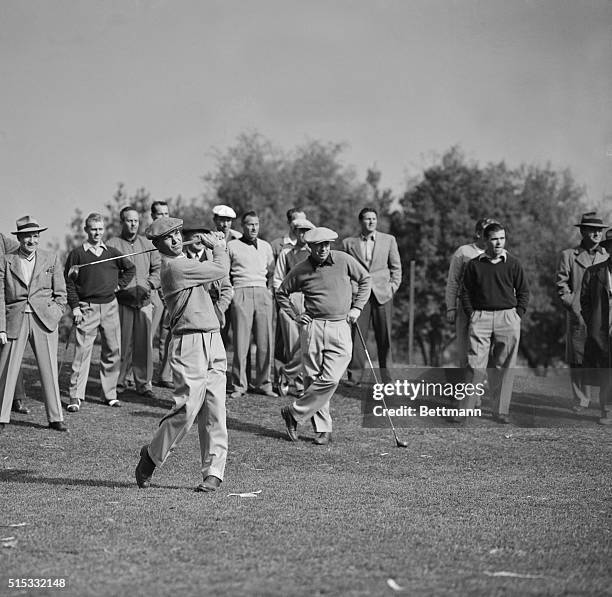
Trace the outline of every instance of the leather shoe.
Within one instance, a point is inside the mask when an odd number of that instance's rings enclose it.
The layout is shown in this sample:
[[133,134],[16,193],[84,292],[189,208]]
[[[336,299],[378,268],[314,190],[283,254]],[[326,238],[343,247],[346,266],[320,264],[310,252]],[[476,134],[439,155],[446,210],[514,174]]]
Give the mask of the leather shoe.
[[314,439],[314,444],[319,445],[326,445],[330,442],[332,441],[332,436],[331,432],[319,432]]
[[203,483],[199,484],[195,489],[196,492],[213,492],[217,490],[220,486],[222,482],[217,476],[209,475],[204,479]]
[[253,390],[254,393],[266,396],[275,398],[279,397],[279,394],[278,394],[271,389],[262,389],[258,388]]
[[27,408],[21,399],[14,399],[12,406],[12,411],[15,412],[22,414],[29,414],[31,410]]
[[174,389],[174,385],[173,382],[163,380],[159,380],[155,382],[152,383],[157,386],[162,388],[173,389]]
[[68,432],[68,428],[64,422],[62,421],[55,421],[49,423],[49,428],[56,431],[63,432]]
[[494,416],[494,421],[495,421],[500,424],[508,424],[510,423],[509,416],[506,414],[498,414]]
[[608,426],[612,425],[612,418],[606,415],[599,418],[598,421],[599,424],[604,426]]
[[139,488],[145,488],[149,487],[152,476],[156,466],[155,464],[148,454],[148,445],[143,445],[140,451],[140,460],[135,470],[135,476],[137,484]]
[[293,416],[288,406],[284,406],[286,407],[281,408],[281,416],[283,417],[286,427],[287,434],[290,441],[294,442],[298,442],[297,427],[297,422]]
[[245,392],[241,391],[234,391],[229,394],[229,397],[233,399],[240,398],[244,396],[245,396]]

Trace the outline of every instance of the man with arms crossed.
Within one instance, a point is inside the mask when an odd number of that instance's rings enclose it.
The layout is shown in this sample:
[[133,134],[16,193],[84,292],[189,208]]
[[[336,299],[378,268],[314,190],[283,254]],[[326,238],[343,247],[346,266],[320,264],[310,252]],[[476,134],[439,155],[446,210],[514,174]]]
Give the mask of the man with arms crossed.
[[[325,445],[331,440],[332,422],[329,410],[329,403],[350,360],[352,345],[350,325],[356,322],[368,298],[370,290],[370,274],[354,258],[340,251],[331,251],[331,242],[337,239],[337,234],[328,228],[320,227],[308,231],[305,235],[311,254],[307,259],[297,264],[285,278],[276,295],[280,308],[301,326],[302,354],[306,388],[303,395],[281,410],[289,440],[294,442],[298,440],[297,425],[311,419],[316,433],[314,444]],[[304,311],[300,313],[293,309],[289,296],[295,292],[302,292],[304,297]],[[353,297],[352,283],[356,283],[357,291]]]
[[[485,252],[470,261],[466,267],[462,294],[464,310],[470,321],[469,330],[468,368],[473,373],[474,383],[483,383],[489,362],[491,377],[489,384],[494,394],[494,417],[499,423],[506,424],[510,422],[508,417],[513,388],[514,370],[519,347],[521,318],[526,311],[529,299],[529,292],[524,272],[520,262],[505,250],[506,237],[504,228],[498,222],[487,226],[483,232],[486,244]],[[477,397],[467,398],[466,408],[472,408]]]
[[[123,392],[126,388],[126,374],[132,369],[137,393],[148,398],[154,398],[152,390],[153,364],[153,331],[152,327],[153,309],[151,297],[160,285],[159,271],[161,266],[161,259],[157,250],[130,257],[135,266],[135,274],[126,287],[117,293],[121,331],[121,350],[122,358],[117,390]],[[150,241],[138,233],[141,218],[135,208],[128,206],[119,211],[122,224],[121,236],[109,239],[107,244],[124,254],[148,251],[154,248]]]
[[176,405],[170,414],[163,418],[149,445],[141,447],[140,460],[134,473],[139,488],[148,487],[155,468],[163,464],[171,452],[187,433],[197,418],[201,453],[203,482],[196,487],[196,491],[211,492],[217,490],[223,480],[228,444],[225,404],[226,353],[220,335],[219,324],[207,286],[227,276],[228,264],[225,241],[210,233],[202,236],[203,241],[213,252],[212,261],[201,262],[196,259],[188,259],[182,251],[183,243],[181,234],[182,220],[174,218],[166,218],[153,222],[146,233],[163,255],[161,278],[162,289],[170,317],[172,335],[170,358],[175,387],[174,396]]

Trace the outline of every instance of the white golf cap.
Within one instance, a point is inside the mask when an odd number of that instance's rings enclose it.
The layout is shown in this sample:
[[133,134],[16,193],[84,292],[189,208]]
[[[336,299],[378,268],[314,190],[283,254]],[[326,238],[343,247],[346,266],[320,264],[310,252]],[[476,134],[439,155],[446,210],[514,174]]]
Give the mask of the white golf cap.
[[225,205],[216,205],[212,210],[213,215],[224,218],[228,218],[235,219],[236,215],[235,211],[230,207]]
[[293,220],[291,224],[294,229],[305,229],[309,230],[315,228],[314,224],[308,220],[304,218],[298,218],[294,220]]
[[305,241],[308,243],[317,244],[323,242],[330,242],[335,240],[339,237],[336,232],[328,228],[324,227],[316,227],[309,230],[305,233]]

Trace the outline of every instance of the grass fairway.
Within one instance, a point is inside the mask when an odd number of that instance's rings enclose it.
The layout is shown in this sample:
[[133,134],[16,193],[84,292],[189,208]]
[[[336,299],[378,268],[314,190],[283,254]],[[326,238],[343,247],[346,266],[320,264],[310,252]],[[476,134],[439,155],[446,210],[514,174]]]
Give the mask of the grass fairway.
[[[279,410],[284,400],[253,396],[228,401],[230,449],[225,482],[216,494],[195,494],[192,489],[201,481],[196,428],[191,432],[162,469],[157,470],[150,490],[137,490],[133,476],[140,446],[149,440],[160,417],[167,412],[162,400],[153,404],[132,393],[125,394],[123,409],[106,408],[97,398],[98,384],[90,381],[91,395],[78,414],[66,414],[70,434],[49,431],[31,359],[24,370],[32,415],[15,415],[0,438],[1,512],[0,595],[328,595],[602,595],[611,593],[611,512],[612,431],[589,423],[566,428],[524,429],[484,423],[464,429],[412,428],[399,430],[409,449],[397,449],[389,429],[362,429],[358,394],[341,389],[331,403],[335,423],[334,442],[325,448],[312,445],[310,428],[300,427],[302,441],[294,445],[285,440]],[[8,588],[8,578],[67,579],[65,589]],[[237,497],[229,493],[255,492],[257,497]],[[159,398],[170,399],[170,392],[156,388]],[[388,579],[393,579],[403,591],[389,588]],[[67,388],[67,371],[62,375],[61,388]]]

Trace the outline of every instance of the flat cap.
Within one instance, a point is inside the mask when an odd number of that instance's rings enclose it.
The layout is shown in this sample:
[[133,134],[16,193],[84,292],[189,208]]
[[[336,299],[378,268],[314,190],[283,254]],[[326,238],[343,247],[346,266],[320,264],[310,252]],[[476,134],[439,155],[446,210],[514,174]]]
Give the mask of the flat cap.
[[195,223],[196,224],[191,224],[187,227],[183,227],[182,231],[185,236],[189,234],[198,232],[199,233],[206,233],[210,232],[210,228],[206,226]]
[[236,215],[235,211],[230,207],[225,205],[218,205],[212,208],[212,214],[219,217],[235,219]]
[[174,231],[183,227],[183,220],[178,218],[166,217],[162,217],[152,222],[152,224],[146,229],[145,234],[148,239],[153,241],[164,237]]
[[330,229],[325,227],[315,227],[307,231],[304,238],[307,243],[313,243],[330,242],[337,239],[338,237],[337,233]]
[[305,218],[299,218],[294,220],[293,220],[291,224],[294,229],[306,229],[310,230],[315,228],[314,224]]

